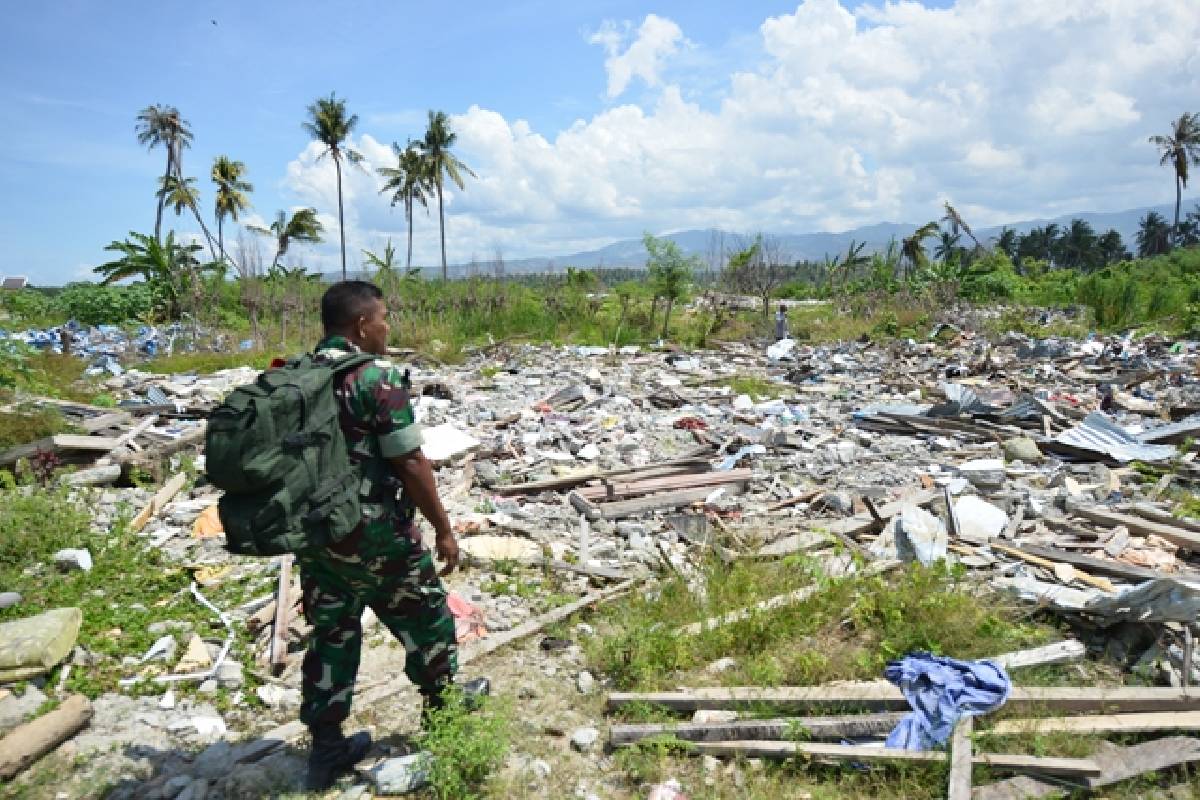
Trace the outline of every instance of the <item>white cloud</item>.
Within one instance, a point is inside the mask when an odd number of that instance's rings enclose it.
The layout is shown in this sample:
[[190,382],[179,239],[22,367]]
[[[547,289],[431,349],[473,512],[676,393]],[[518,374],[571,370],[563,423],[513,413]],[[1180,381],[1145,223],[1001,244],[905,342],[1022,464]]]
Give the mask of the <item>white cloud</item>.
[[590,39],[590,43],[602,45],[606,53],[605,68],[608,76],[607,97],[613,100],[624,92],[634,77],[640,77],[649,87],[659,86],[661,69],[666,58],[679,50],[681,44],[686,42],[682,31],[674,21],[649,13],[626,49],[621,49],[631,32],[631,26],[627,23],[621,28],[611,21],[606,22]]
[[[941,216],[941,198],[950,197],[976,227],[1037,214],[1125,208],[1169,198],[1171,183],[1145,138],[1164,129],[1199,93],[1200,18],[1192,0],[1024,3],[1001,0],[963,0],[944,10],[904,1],[848,10],[836,0],[805,0],[795,11],[764,20],[749,64],[725,77],[717,97],[695,97],[689,85],[663,82],[663,61],[688,41],[674,21],[650,15],[637,27],[608,23],[591,39],[605,48],[609,97],[619,97],[636,77],[656,89],[644,102],[613,105],[558,132],[534,130],[527,122],[476,105],[452,117],[460,155],[480,175],[462,191],[447,191],[447,245],[452,261],[486,258],[499,246],[511,257],[563,253],[650,231],[716,226],[728,229],[791,231],[839,229],[882,220],[921,222]],[[350,262],[363,247],[379,247],[389,235],[399,247],[406,237],[402,215],[379,196],[375,175],[349,169],[344,177]],[[333,221],[337,206],[334,167],[314,143],[289,164],[285,184],[300,202],[316,206]],[[438,258],[436,205],[428,217],[418,208],[414,242],[416,263],[433,264]],[[390,147],[368,134],[355,141],[374,167],[391,161]],[[336,257],[336,221],[319,257]]]

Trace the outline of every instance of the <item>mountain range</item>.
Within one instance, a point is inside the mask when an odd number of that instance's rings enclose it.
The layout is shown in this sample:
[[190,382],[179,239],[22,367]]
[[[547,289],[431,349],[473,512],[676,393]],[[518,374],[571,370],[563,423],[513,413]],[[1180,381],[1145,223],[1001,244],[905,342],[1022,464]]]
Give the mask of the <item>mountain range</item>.
[[[882,222],[841,232],[791,233],[781,232],[764,232],[778,243],[779,251],[786,254],[789,261],[805,260],[818,261],[825,257],[845,253],[852,241],[865,243],[867,253],[884,250],[893,239],[898,242],[917,228],[918,224]],[[561,271],[567,268],[595,268],[644,267],[646,253],[641,239],[629,239],[615,242],[599,249],[555,256],[506,260],[504,266],[508,275]],[[1075,218],[1088,221],[1099,235],[1113,228],[1120,233],[1127,247],[1135,249],[1135,236],[1141,219],[1151,210],[1171,221],[1175,206],[1168,204],[1113,212],[1077,212],[1051,218],[1017,221],[1006,225],[974,229],[975,234],[982,243],[998,235],[1005,226],[1022,234],[1051,222],[1065,228]],[[677,243],[685,254],[698,256],[703,260],[713,249],[713,242],[724,235],[727,250],[736,248],[739,241],[749,241],[752,234],[706,229],[693,229],[664,234],[661,238],[669,239]],[[450,269],[457,274],[466,274],[470,268],[466,265],[456,265]],[[485,262],[476,266],[482,272],[491,272],[492,264]]]

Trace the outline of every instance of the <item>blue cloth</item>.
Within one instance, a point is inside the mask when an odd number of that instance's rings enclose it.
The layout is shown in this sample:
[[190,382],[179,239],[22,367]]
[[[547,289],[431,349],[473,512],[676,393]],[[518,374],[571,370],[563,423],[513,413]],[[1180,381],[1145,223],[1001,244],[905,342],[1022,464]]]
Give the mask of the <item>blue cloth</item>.
[[1012,686],[1010,678],[1002,667],[990,661],[965,661],[923,653],[915,653],[886,665],[885,674],[887,680],[899,687],[913,711],[902,719],[886,740],[886,747],[910,750],[929,750],[948,741],[957,722],[962,716],[975,716],[995,710],[1006,702]]

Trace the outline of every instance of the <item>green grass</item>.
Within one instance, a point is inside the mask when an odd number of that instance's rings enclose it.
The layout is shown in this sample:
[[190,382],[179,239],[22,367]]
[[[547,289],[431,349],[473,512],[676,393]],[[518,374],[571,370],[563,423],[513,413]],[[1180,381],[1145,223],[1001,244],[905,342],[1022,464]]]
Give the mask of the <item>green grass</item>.
[[76,428],[69,423],[57,409],[27,406],[11,412],[0,412],[0,451],[57,434],[75,432]]
[[[668,580],[657,593],[640,593],[605,611],[609,631],[589,645],[589,659],[596,670],[610,677],[619,690],[657,690],[685,683],[739,685],[815,684],[840,679],[877,679],[888,661],[912,651],[928,651],[972,659],[1046,641],[1053,632],[1048,627],[1022,622],[1009,603],[995,597],[981,598],[958,570],[914,567],[877,577],[825,578],[815,560],[793,557],[771,564],[708,565],[703,599],[697,599],[679,579]],[[760,600],[816,583],[823,588],[811,598],[692,636],[676,635],[678,627],[752,605]],[[736,658],[738,666],[716,677],[705,673],[702,667],[726,655]]]
[[757,376],[739,375],[728,379],[724,382],[734,393],[739,395],[744,394],[753,397],[763,397],[774,398],[789,394],[789,388],[785,385]]
[[430,780],[432,794],[440,800],[470,800],[491,796],[487,791],[488,781],[505,759],[511,742],[512,710],[509,703],[494,697],[482,697],[479,709],[468,710],[461,692],[453,687],[447,693],[446,707],[432,713],[429,725],[419,744],[433,755]]

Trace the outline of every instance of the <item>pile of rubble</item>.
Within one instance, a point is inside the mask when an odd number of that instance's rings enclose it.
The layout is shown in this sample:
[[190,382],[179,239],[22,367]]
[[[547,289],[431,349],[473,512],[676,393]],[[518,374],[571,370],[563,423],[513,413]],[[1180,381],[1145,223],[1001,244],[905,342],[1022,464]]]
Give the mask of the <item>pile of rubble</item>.
[[[703,559],[773,558],[804,551],[823,561],[830,573],[887,570],[904,561],[956,560],[999,588],[1068,616],[1088,646],[1172,688],[1193,683],[1192,632],[1200,602],[1200,522],[1173,516],[1167,493],[1196,481],[1195,451],[1178,447],[1200,431],[1197,345],[1153,339],[1032,340],[1015,334],[993,343],[953,328],[930,340],[812,346],[788,340],[768,350],[733,344],[706,352],[570,347],[494,347],[453,368],[417,360],[413,374],[417,415],[462,547],[474,569],[452,579],[455,612],[468,661],[662,573],[696,578]],[[118,497],[144,509],[136,521],[147,546],[195,572],[195,601],[209,605],[221,636],[206,638],[164,626],[157,653],[132,654],[124,689],[150,681],[162,691],[152,698],[107,694],[91,706],[92,728],[130,744],[170,736],[171,767],[158,766],[154,796],[181,796],[197,780],[207,789],[231,777],[197,769],[201,761],[226,768],[291,758],[281,746],[300,732],[296,725],[264,730],[294,715],[304,627],[289,562],[239,559],[223,550],[214,489],[174,479],[154,496],[132,489],[104,489],[95,505],[98,526],[112,519]],[[103,484],[117,479],[119,465],[145,452],[168,452],[202,441],[205,413],[230,387],[254,377],[252,369],[198,376],[151,376],[131,370],[109,380],[127,402],[116,410],[66,406],[103,446],[54,441],[64,452],[89,454],[69,482]],[[203,697],[219,690],[234,692],[236,710],[246,669],[261,677],[257,698],[278,713],[275,721],[236,711],[222,716]],[[578,596],[579,601],[553,608],[548,589],[524,595],[502,589],[515,564],[537,566],[558,576],[554,594]],[[242,585],[251,601],[222,609],[207,598],[208,586]],[[34,699],[0,698],[0,720],[18,721]],[[1170,711],[1196,708],[1188,693],[1168,688],[1174,699],[1153,701]],[[683,636],[755,611],[749,609],[680,630]],[[366,689],[366,703],[395,691],[394,681]],[[759,604],[765,609],[804,598],[802,590]],[[195,684],[196,695],[177,700],[173,688]],[[1103,699],[1092,698],[1070,709],[1104,709]],[[710,747],[711,755],[754,750],[725,745]],[[250,632],[250,646],[234,645],[238,627]],[[87,659],[69,646],[45,670],[65,658]],[[1097,777],[1078,764],[1061,774]],[[239,746],[225,740],[248,735],[261,737]],[[212,742],[197,758],[190,755],[200,740]],[[742,729],[704,737],[747,737]],[[71,745],[87,752],[87,733]],[[1021,770],[1045,775],[1044,763]],[[730,387],[754,387],[757,397]]]

